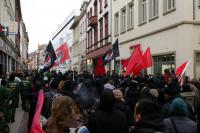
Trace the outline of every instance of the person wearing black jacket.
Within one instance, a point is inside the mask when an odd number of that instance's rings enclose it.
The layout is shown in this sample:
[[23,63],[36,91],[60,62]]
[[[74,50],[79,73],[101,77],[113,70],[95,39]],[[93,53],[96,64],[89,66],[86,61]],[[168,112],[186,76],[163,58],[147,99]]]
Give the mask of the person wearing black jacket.
[[165,129],[164,128],[162,121],[163,121],[162,117],[161,112],[158,105],[152,101],[147,99],[142,99],[138,101],[135,107],[135,111],[134,115],[135,121],[135,127],[133,131],[130,132],[133,133],[150,133],[161,132]]
[[126,133],[128,129],[126,117],[122,112],[117,109],[116,109],[113,107],[114,103],[114,96],[112,91],[110,90],[104,90],[100,98],[100,109],[92,114],[91,115],[88,120],[87,127],[89,129],[90,133]]

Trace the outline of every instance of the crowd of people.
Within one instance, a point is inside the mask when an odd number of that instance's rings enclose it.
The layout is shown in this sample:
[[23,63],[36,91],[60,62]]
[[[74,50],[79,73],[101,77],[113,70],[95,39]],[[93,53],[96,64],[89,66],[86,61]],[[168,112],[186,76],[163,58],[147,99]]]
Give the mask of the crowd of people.
[[184,83],[180,85],[179,81],[174,75],[174,74],[165,69],[165,75],[153,75],[142,74],[138,76],[125,76],[116,74],[115,71],[107,72],[107,74],[98,76],[88,72],[77,73],[76,71],[68,71],[64,73],[59,72],[57,73],[53,71],[44,73],[35,71],[31,72],[14,73],[9,76],[1,75],[0,80],[0,111],[4,116],[4,121],[9,122],[15,122],[15,109],[19,106],[19,99],[21,98],[23,110],[29,112],[29,121],[27,125],[30,131],[37,104],[38,94],[40,90],[44,91],[45,97],[41,117],[41,128],[47,133],[160,133],[196,133],[199,131],[200,113],[200,101],[199,97],[200,87],[200,81],[196,79],[189,79],[189,77],[185,77]]

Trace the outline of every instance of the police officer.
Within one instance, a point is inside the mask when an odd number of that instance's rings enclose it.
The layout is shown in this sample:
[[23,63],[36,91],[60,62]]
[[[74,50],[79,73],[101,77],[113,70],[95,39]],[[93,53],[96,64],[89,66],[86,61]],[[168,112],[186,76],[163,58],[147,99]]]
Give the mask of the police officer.
[[11,74],[9,78],[8,84],[8,88],[9,88],[11,92],[11,97],[12,95],[11,100],[12,98],[12,103],[10,107],[11,121],[12,122],[16,121],[15,120],[15,116],[16,108],[18,107],[19,103],[19,89],[18,84],[14,81],[15,79],[15,75],[13,74]]
[[4,114],[5,120],[6,121],[8,122],[10,118],[9,111],[9,106],[11,103],[12,102],[10,98],[11,98],[11,93],[7,87],[7,83],[5,79],[4,78],[1,82],[0,91],[0,112],[2,112]]
[[19,86],[20,90],[20,93],[22,102],[22,106],[23,110],[28,111],[29,109],[29,103],[28,96],[31,92],[31,84],[29,80],[28,81],[28,77],[24,77],[21,82]]

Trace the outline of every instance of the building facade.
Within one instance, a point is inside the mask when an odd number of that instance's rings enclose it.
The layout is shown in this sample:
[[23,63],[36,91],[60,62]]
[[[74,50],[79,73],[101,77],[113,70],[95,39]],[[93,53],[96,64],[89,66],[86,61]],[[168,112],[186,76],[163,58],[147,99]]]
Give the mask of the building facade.
[[[20,24],[22,20],[22,18],[20,0],[1,0],[0,3],[0,73],[12,72],[18,70],[20,70],[21,59],[20,44],[20,38],[21,40],[20,33]],[[26,37],[28,35],[27,33]]]
[[99,57],[106,53],[106,52],[111,46],[111,41],[112,43],[111,36],[111,31],[112,33],[111,24],[111,2],[113,1],[109,0],[90,0],[86,10],[87,16],[87,23],[86,21],[87,29],[87,35],[86,54],[88,70],[92,70],[94,62]]
[[200,77],[200,1],[198,0],[157,0],[139,0],[135,1],[131,0],[112,0],[112,30],[113,28],[112,37],[114,41],[118,37],[120,44],[120,57],[118,57],[116,62],[112,68],[113,70],[115,66],[119,66],[120,60],[125,59],[130,57],[135,45],[140,45],[142,51],[145,51],[146,47],[150,47],[153,58],[153,67],[147,70],[148,72],[153,74],[162,73],[167,68],[171,70],[174,69],[185,61],[190,60],[189,66],[186,72],[191,78],[196,77]]
[[[70,50],[70,54],[71,52],[73,41],[73,31],[69,29],[72,25],[74,21],[75,17],[79,15],[79,11],[75,10],[73,10],[60,26],[58,28],[52,36],[51,40],[54,48],[55,50],[61,45],[66,42],[67,42],[68,46]],[[71,60],[68,60],[66,61],[62,64],[56,68],[53,68],[58,71],[64,72],[70,69],[71,67]]]
[[80,31],[79,27],[78,23],[79,25],[79,16],[75,16],[75,18],[74,22],[71,27],[70,29],[73,30],[73,42],[72,47],[71,58],[72,62],[71,60],[72,69],[78,71],[80,71],[80,63],[79,65],[80,61],[80,55],[81,57],[80,52],[80,51],[79,36],[80,38],[79,29]]
[[28,70],[36,70],[38,65],[37,62],[38,64],[37,58],[38,60],[37,56],[37,54],[38,56],[37,51],[36,51],[29,53],[28,57],[29,56]]
[[79,34],[80,32],[79,39],[79,43],[80,59],[80,71],[82,72],[87,70],[87,64],[86,66],[87,61],[86,56],[86,52],[87,36],[87,16],[86,12],[87,8],[89,2],[87,1],[83,1],[83,2],[80,9],[81,12],[79,18]]
[[27,62],[28,60],[28,48],[29,42],[28,33],[27,33],[25,25],[23,21],[21,21],[20,24],[20,53],[21,57],[20,64],[20,69],[23,70],[27,70],[28,68]]
[[42,45],[38,44],[37,55],[37,69],[43,68],[46,54],[45,51],[46,53],[47,44],[40,44]]

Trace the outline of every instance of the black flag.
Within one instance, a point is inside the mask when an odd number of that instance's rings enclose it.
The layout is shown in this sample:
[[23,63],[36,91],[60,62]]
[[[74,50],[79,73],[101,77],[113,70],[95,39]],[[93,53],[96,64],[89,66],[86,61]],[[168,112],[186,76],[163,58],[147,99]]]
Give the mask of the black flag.
[[117,39],[114,44],[113,44],[111,49],[110,49],[104,54],[103,59],[104,64],[108,63],[109,62],[119,56],[120,56],[119,51],[119,44],[118,39]]
[[48,70],[54,65],[54,61],[57,59],[56,56],[54,49],[52,45],[51,41],[50,41],[46,49],[46,54],[44,64],[44,71],[43,69],[44,72]]

